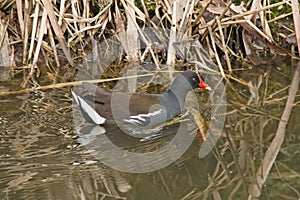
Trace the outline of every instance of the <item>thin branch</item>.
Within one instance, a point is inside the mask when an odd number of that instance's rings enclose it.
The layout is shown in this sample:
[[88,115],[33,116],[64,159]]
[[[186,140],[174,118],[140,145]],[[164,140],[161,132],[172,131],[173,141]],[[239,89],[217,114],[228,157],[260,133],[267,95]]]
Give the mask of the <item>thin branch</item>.
[[43,86],[39,86],[34,88],[30,88],[22,90],[17,91],[1,92],[0,91],[0,96],[4,96],[20,94],[31,92],[38,90],[56,89],[58,88],[71,87],[80,85],[84,82],[96,83],[100,83],[112,81],[126,79],[134,78],[139,77],[149,76],[153,76],[153,74],[144,74],[142,75],[132,76],[113,78],[105,79],[87,80],[78,81],[62,83],[54,84]]
[[286,126],[287,126],[289,118],[291,114],[292,109],[294,105],[295,99],[297,93],[298,87],[300,80],[300,63],[299,61],[293,78],[289,92],[288,98],[280,121],[274,138],[267,151],[266,152],[264,157],[257,171],[256,176],[256,184],[251,185],[250,187],[249,194],[249,198],[247,199],[253,199],[258,198],[261,194],[262,187],[264,184],[266,180],[278,154],[285,137]]

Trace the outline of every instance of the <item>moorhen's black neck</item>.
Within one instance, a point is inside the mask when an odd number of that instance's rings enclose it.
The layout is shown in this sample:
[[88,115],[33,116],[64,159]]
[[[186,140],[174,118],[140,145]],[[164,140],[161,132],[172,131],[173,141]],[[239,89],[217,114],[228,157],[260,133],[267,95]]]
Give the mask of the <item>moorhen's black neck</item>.
[[172,99],[176,98],[180,105],[181,110],[184,107],[185,101],[187,94],[190,90],[191,90],[193,89],[185,90],[184,90],[180,88],[173,88],[171,89],[172,88],[168,89],[165,93],[166,98],[170,100],[169,103],[172,103]]
[[187,93],[195,88],[193,84],[191,82],[191,77],[186,77],[180,74],[175,78],[175,79],[169,88],[165,93],[167,94],[165,95],[171,98],[169,99],[174,98],[174,94],[179,103],[181,108],[183,108],[185,103],[185,98],[186,100]]

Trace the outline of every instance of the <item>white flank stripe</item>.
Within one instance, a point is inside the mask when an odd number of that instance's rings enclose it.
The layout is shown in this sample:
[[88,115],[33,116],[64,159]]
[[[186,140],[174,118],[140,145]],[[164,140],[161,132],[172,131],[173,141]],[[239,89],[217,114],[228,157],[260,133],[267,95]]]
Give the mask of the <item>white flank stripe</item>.
[[141,121],[145,121],[147,120],[142,117],[138,115],[136,116],[130,116],[131,119],[136,119]]
[[141,114],[133,116],[130,116],[130,118],[144,118],[147,117],[145,118],[157,115],[161,113],[162,111],[162,109],[159,109],[159,110],[149,113],[145,114]]
[[128,121],[128,119],[124,119],[123,121],[128,123],[135,124],[141,124],[141,121],[133,119],[129,119]]
[[124,119],[123,121],[130,123],[132,123],[143,124],[141,123],[146,121],[145,117],[146,118],[148,118],[153,116],[158,115],[161,113],[162,113],[162,109],[159,109],[159,110],[149,113],[145,114],[141,114],[132,116],[130,116],[130,119]]

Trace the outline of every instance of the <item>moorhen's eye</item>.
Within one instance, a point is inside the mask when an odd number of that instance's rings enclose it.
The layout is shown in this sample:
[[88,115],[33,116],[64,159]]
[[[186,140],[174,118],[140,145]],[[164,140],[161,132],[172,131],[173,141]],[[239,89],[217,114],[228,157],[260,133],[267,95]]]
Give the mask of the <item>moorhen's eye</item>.
[[192,81],[195,82],[198,80],[195,78],[193,78]]

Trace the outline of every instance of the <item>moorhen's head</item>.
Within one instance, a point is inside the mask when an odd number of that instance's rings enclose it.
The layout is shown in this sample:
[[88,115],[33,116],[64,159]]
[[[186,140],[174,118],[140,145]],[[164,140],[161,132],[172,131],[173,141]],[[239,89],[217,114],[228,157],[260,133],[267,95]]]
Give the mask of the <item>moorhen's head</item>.
[[[183,72],[175,79],[179,79],[178,80],[173,82],[178,82],[178,85],[181,87],[185,87],[182,85],[180,85],[180,82],[187,82],[190,89],[200,88],[208,90],[212,89],[204,82],[204,81],[203,77],[197,72],[192,71],[188,70]],[[182,80],[185,79],[184,81]]]

